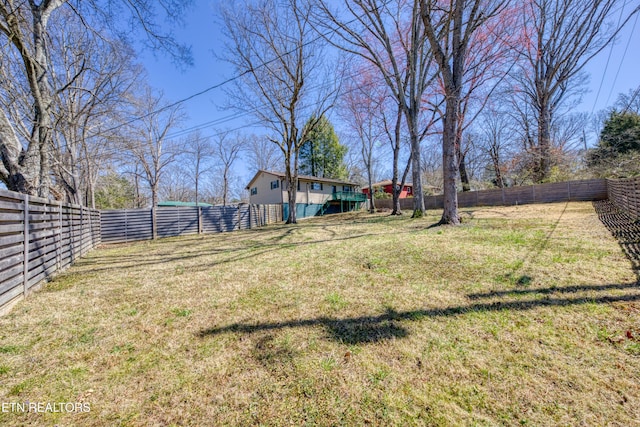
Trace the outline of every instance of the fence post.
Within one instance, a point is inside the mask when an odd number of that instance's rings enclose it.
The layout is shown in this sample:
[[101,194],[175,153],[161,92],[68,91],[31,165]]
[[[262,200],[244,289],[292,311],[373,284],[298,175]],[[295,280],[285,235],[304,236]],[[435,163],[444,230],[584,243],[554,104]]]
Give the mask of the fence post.
[[81,224],[80,231],[80,242],[79,253],[81,257],[84,253],[83,251],[84,243],[84,233],[85,229],[84,222],[84,207],[80,205],[80,226]]
[[567,181],[568,200],[569,201],[571,201],[571,181]]
[[58,272],[61,268],[61,264],[62,242],[62,201],[59,201],[58,206],[58,231],[57,229],[58,241],[56,247],[56,263]]
[[636,218],[640,217],[640,195],[638,192],[638,178],[633,179],[633,197],[635,208],[635,212]]
[[536,203],[536,197],[535,184],[532,185],[533,199],[533,203]]
[[24,218],[23,225],[24,223],[23,238],[23,296],[26,297],[28,289],[28,276],[29,270],[28,266],[29,258],[29,195],[25,194],[24,197]]
[[202,223],[202,210],[201,206],[197,206],[198,224],[198,234],[202,234],[203,230]]
[[157,211],[155,206],[152,206],[150,211],[151,215],[151,220],[152,236],[152,240],[156,240],[157,238]]

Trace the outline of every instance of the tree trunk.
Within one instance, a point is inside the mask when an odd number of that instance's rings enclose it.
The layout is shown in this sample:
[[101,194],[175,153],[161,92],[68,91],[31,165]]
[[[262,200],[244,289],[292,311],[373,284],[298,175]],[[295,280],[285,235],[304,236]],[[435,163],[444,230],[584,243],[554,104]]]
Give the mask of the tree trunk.
[[51,180],[51,161],[52,141],[51,128],[52,130],[51,110],[52,92],[49,74],[49,63],[45,45],[47,36],[46,32],[47,22],[52,10],[59,6],[59,2],[53,2],[46,5],[32,6],[33,22],[33,43],[34,51],[33,72],[35,81],[30,82],[34,99],[34,131],[32,138],[36,140],[39,148],[40,164],[38,183],[38,196],[48,198],[50,194]]
[[537,162],[537,168],[534,179],[536,183],[541,183],[549,178],[551,166],[551,143],[550,128],[551,112],[550,114],[548,103],[543,102],[540,109],[540,114],[538,138],[538,148],[536,153],[538,157]]
[[419,218],[425,215],[426,211],[424,196],[421,179],[420,150],[420,141],[418,136],[417,125],[415,123],[411,125],[412,129],[410,137],[411,137],[411,163],[413,187],[414,207],[412,218]]
[[285,179],[288,185],[288,202],[289,210],[286,224],[297,224],[296,211],[297,187],[298,183],[297,164],[297,155],[295,155],[294,168],[291,167],[291,154],[287,153],[285,157]]
[[152,236],[153,240],[157,239],[157,207],[158,203],[157,190],[157,185],[151,186],[152,198],[152,208],[151,212],[152,226]]
[[460,219],[458,213],[458,204],[456,182],[458,175],[458,162],[456,158],[455,142],[456,128],[455,117],[457,113],[457,104],[448,99],[446,105],[443,136],[443,180],[444,200],[443,213],[439,224],[451,224],[456,225],[460,223]]
[[504,188],[504,182],[501,171],[499,159],[498,154],[493,150],[491,151],[491,155],[495,176],[495,185],[499,188]]
[[462,185],[462,191],[467,192],[471,191],[470,181],[467,172],[466,168],[465,155],[460,149],[457,143],[457,154],[459,161],[459,167],[460,177]]
[[370,201],[369,212],[371,213],[375,213],[374,192],[373,184],[372,179],[372,174],[370,162],[369,163],[367,167],[368,179],[369,197]]
[[227,173],[228,174],[226,168],[223,174],[223,206],[226,206],[227,204],[228,181]]

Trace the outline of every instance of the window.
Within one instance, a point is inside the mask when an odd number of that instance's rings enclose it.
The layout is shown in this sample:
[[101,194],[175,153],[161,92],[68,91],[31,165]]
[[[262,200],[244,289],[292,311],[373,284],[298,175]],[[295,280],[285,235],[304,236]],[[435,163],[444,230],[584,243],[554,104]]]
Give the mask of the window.
[[250,190],[251,195],[256,195],[257,193],[257,187],[255,187],[251,188],[251,192]]
[[322,183],[312,182],[310,188],[312,190],[323,190],[323,186]]
[[412,192],[412,187],[407,186],[405,187],[407,194],[411,194]]
[[275,189],[279,188],[279,180],[274,180],[276,181],[271,181],[271,188],[272,190]]
[[332,193],[336,193],[337,191],[337,186],[333,185],[332,188]]
[[343,186],[343,191],[346,192],[351,192],[352,190],[351,186]]

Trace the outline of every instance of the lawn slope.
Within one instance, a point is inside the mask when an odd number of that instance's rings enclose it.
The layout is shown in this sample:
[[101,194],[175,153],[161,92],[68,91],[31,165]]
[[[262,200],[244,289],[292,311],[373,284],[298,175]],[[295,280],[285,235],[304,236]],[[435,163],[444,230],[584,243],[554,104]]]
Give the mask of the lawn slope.
[[435,210],[420,220],[362,213],[330,216],[301,222],[298,226],[272,226],[256,230],[108,246],[94,251],[0,319],[0,402],[86,402],[90,413],[32,413],[0,412],[1,425],[194,425],[638,425],[640,421],[640,291],[628,259],[597,216],[591,203],[571,203],[464,210],[461,227],[432,227],[439,217]]

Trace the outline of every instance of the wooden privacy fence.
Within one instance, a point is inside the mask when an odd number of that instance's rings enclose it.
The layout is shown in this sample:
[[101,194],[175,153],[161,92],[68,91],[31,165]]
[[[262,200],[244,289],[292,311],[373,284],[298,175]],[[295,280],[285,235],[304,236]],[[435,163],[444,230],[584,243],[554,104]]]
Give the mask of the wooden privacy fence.
[[[169,237],[193,234],[226,232],[257,227],[282,221],[282,205],[248,205],[244,204],[235,206],[191,207],[158,207],[156,211],[157,228],[156,233],[157,237]],[[152,214],[152,209],[146,209],[110,210],[101,212],[101,243],[119,243],[142,240],[153,239]]]
[[617,208],[624,211],[633,217],[633,218],[640,219],[640,177],[635,177],[635,178],[612,180],[607,180],[608,192],[608,198]]
[[[590,201],[607,199],[607,181],[602,179],[585,180],[543,184],[476,191],[458,193],[458,207],[491,206],[503,206],[523,204],[544,203],[568,201]],[[443,209],[443,195],[437,196],[425,196],[425,204],[427,209]],[[392,200],[388,199],[375,200],[376,208],[392,208]],[[406,210],[413,209],[413,198],[400,199],[401,209]]]
[[100,212],[76,205],[64,204],[0,189],[0,313],[6,312],[16,302],[24,297],[44,280],[49,278],[53,273],[69,266],[78,258],[100,243]]

